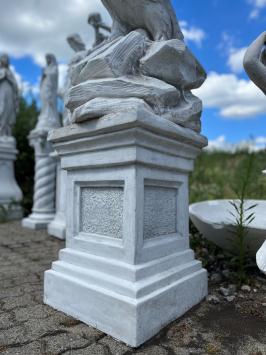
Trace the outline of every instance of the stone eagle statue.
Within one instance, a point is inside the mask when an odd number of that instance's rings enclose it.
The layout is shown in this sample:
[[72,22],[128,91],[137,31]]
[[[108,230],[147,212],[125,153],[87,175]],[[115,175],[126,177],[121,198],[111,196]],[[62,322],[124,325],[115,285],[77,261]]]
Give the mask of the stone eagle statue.
[[172,6],[170,0],[102,0],[102,2],[109,12],[113,20],[112,34],[112,38],[123,36],[134,30],[142,29],[148,32],[152,40],[156,40],[183,39],[183,35],[181,31]]

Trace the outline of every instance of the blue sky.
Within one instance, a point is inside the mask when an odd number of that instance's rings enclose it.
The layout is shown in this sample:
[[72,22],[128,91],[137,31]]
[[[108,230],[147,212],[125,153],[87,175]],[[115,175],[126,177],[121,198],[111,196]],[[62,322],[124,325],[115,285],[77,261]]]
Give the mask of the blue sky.
[[[215,72],[220,75],[235,75],[238,80],[248,80],[247,76],[243,70],[232,68],[228,62],[234,53],[237,56],[238,51],[248,46],[261,32],[266,31],[266,2],[249,2],[245,0],[206,0],[202,1],[194,0],[173,0],[178,18],[186,20],[191,26],[195,26],[203,30],[205,35],[200,47],[191,41],[189,44],[196,56],[198,57],[208,73]],[[203,133],[211,140],[223,135],[231,142],[236,142],[247,139],[251,136],[254,138],[266,135],[266,111],[251,115],[236,117],[232,114],[227,117],[222,116],[219,107],[210,108],[206,103],[202,117],[203,127]],[[261,4],[261,7],[255,4]]]
[[[254,85],[250,83],[241,66],[243,54],[247,46],[262,32],[266,30],[266,0],[173,0],[173,4],[190,48],[203,65],[208,73],[209,77],[203,87],[197,93],[204,101],[204,110],[202,118],[203,126],[203,133],[212,141],[222,137],[225,141],[236,142],[248,139],[249,137],[258,138],[266,137],[266,99]],[[55,53],[60,64],[61,87],[67,63],[71,56],[71,52],[66,43],[65,36],[76,31],[81,34],[88,48],[93,43],[93,31],[88,27],[86,19],[89,12],[100,11],[106,23],[110,23],[110,19],[99,0],[0,0],[5,3],[5,14],[0,15],[0,50],[10,53],[12,65],[24,87],[25,92],[30,89],[38,95],[38,83],[45,53],[50,51]],[[14,21],[11,26],[10,17]]]

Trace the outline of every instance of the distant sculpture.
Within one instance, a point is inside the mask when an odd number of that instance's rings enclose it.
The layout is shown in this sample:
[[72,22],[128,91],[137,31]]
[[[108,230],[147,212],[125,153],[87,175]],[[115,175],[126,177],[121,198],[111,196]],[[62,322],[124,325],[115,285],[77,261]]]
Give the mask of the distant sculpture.
[[23,212],[20,203],[22,199],[22,192],[17,183],[15,178],[14,165],[18,151],[16,149],[16,141],[12,134],[12,129],[15,124],[17,115],[19,108],[19,93],[17,83],[15,78],[9,67],[9,56],[3,53],[0,57],[0,205],[6,208],[7,212],[7,220],[22,219]]
[[38,119],[38,123],[36,129],[45,128],[53,128],[60,127],[58,110],[57,109],[57,101],[58,79],[58,67],[56,59],[53,54],[47,54],[46,57],[47,66],[44,68],[41,80],[40,88],[41,108],[41,112]]
[[[67,37],[67,43],[68,43],[70,47],[75,53],[75,55],[72,59],[69,64],[67,73],[65,81],[64,90],[63,96],[65,96],[66,91],[67,92],[71,85],[70,76],[72,66],[76,63],[83,59],[83,58],[86,54],[86,47],[80,35],[76,33],[72,34]],[[70,122],[70,111],[65,107],[64,106],[63,117],[63,125],[66,126],[71,123]]]
[[198,132],[201,130],[201,122],[202,104],[201,100],[192,94],[191,90],[200,87],[206,79],[206,73],[201,65],[187,47],[183,40],[183,36],[171,4],[170,0],[102,0],[113,19],[112,34],[109,40],[87,53],[87,57],[74,64],[71,70],[71,86],[66,97],[66,105],[71,112],[71,118],[72,124],[100,117],[113,112],[130,110],[137,106],[141,106],[153,113],[175,123]]
[[124,0],[101,0],[109,12],[113,20],[112,34],[112,38],[114,38],[128,34],[131,31],[141,29],[146,30],[152,40],[183,39],[183,35],[177,22],[175,13],[172,7],[170,0],[144,0],[140,1]]
[[72,34],[67,37],[67,41],[69,45],[76,53],[82,51],[84,51],[86,48],[84,43],[81,38],[79,34],[73,33],[75,34]]
[[250,78],[263,92],[266,96],[266,50],[265,46],[266,42],[266,32],[263,32],[250,46],[247,51],[244,58],[244,67],[247,73]]
[[4,54],[0,56],[0,136],[11,136],[13,127],[16,121],[16,116],[18,112],[19,104],[19,93],[17,84],[14,76],[9,67],[9,59],[8,55]]
[[94,27],[95,33],[95,41],[93,45],[93,47],[96,47],[97,46],[107,39],[108,39],[108,36],[104,35],[101,31],[100,33],[100,29],[103,29],[107,31],[107,32],[111,32],[111,28],[102,22],[102,19],[100,14],[98,13],[93,13],[89,15],[88,19],[88,23],[92,26]]
[[34,201],[31,215],[23,220],[22,225],[27,228],[34,229],[46,229],[49,223],[54,219],[55,211],[55,196],[56,174],[56,158],[52,155],[53,149],[51,143],[47,141],[47,137],[50,130],[56,128],[60,127],[59,115],[57,109],[58,70],[57,62],[55,56],[52,54],[47,54],[46,59],[47,65],[43,72],[40,85],[41,112],[38,118],[38,122],[34,130],[30,132],[29,139],[30,145],[34,148],[35,154],[35,167],[34,190]]
[[[248,48],[245,55],[243,64],[246,71],[251,80],[262,90],[266,96],[266,49],[265,44],[266,46],[266,32],[263,32]],[[256,261],[258,266],[260,270],[266,274],[266,241],[257,253]],[[263,171],[265,175],[266,171]]]
[[256,258],[257,264],[260,270],[266,275],[266,240],[264,243],[257,253]]

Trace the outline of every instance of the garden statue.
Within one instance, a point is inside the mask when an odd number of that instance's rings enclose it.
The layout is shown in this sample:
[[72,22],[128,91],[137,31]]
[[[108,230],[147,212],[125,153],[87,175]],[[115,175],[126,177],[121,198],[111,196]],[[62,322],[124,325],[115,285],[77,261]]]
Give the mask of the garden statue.
[[257,253],[256,259],[257,263],[258,266],[261,271],[265,274],[266,274],[266,240],[264,243]]
[[98,13],[93,13],[89,15],[88,19],[88,23],[94,28],[95,32],[95,41],[93,45],[93,47],[96,47],[97,46],[107,39],[108,39],[108,36],[104,35],[101,31],[100,33],[100,29],[103,29],[108,32],[111,32],[111,30],[109,26],[105,25],[102,21],[101,15]]
[[266,93],[266,50],[265,46],[266,42],[266,32],[263,32],[250,46],[247,50],[244,59],[244,67],[248,75],[253,82],[262,90],[265,95]]
[[[56,212],[53,220],[49,223],[48,227],[48,231],[49,235],[56,237],[60,239],[65,239],[66,223],[66,171],[61,169],[61,163],[59,158],[56,152],[51,152],[52,156],[57,159],[56,178]],[[71,84],[70,79],[70,74],[72,65],[82,59],[86,52],[86,47],[79,34],[72,34],[67,37],[67,41],[69,45],[75,53],[74,57],[71,61],[69,65],[67,74],[65,82],[64,91],[65,92],[69,89]],[[70,111],[64,106],[63,117],[63,125],[66,126],[70,124]]]
[[22,193],[15,179],[14,170],[14,162],[17,156],[16,143],[15,139],[12,135],[12,130],[15,124],[17,115],[19,108],[19,92],[16,80],[12,72],[9,67],[9,56],[3,53],[0,57],[0,200],[1,212],[4,208],[6,212],[6,217],[8,220],[15,219],[20,219],[22,216],[22,210],[20,204],[22,197]]
[[[86,47],[79,34],[72,34],[67,37],[67,41],[69,45],[76,55],[74,56],[69,64],[68,70],[65,82],[64,88],[64,92],[67,92],[71,85],[70,78],[71,69],[74,64],[78,62],[82,59],[86,52]],[[65,126],[69,124],[70,124],[70,118],[69,120],[70,112],[66,107],[64,107],[63,118],[63,125]]]
[[55,56],[52,54],[47,54],[46,57],[47,66],[43,71],[40,87],[41,109],[37,124],[34,130],[30,133],[29,137],[30,145],[35,149],[35,172],[34,195],[34,201],[31,215],[23,220],[22,225],[27,228],[36,229],[46,229],[49,223],[54,219],[55,209],[55,194],[56,172],[56,159],[51,154],[53,150],[51,144],[47,140],[48,132],[52,129],[60,127],[59,115],[57,109],[58,70],[58,66]]
[[153,336],[162,328],[201,301],[207,294],[207,273],[189,248],[188,179],[196,158],[207,144],[207,139],[200,134],[202,102],[190,91],[201,86],[206,77],[205,71],[185,44],[177,21],[170,0],[102,0],[113,19],[112,37],[97,46],[71,68],[70,85],[65,98],[72,125],[55,130],[48,135],[61,160],[62,168],[67,171],[67,228],[66,239],[67,248],[60,251],[59,259],[45,275],[44,288],[44,303],[92,325],[135,348]]
[[[65,239],[66,221],[66,190],[65,192],[66,184],[66,171],[61,168],[61,163],[59,158],[54,151],[52,154],[57,158],[56,190],[56,213],[54,218],[48,226],[48,233],[60,239]],[[71,79],[70,81],[72,67],[83,59],[91,50],[86,51],[86,47],[79,34],[74,33],[67,37],[67,41],[69,45],[75,53],[69,64],[67,75],[64,88],[64,92],[66,92],[70,89],[71,85]],[[99,44],[103,41],[109,37],[103,35],[98,29],[103,28],[110,31],[109,27],[103,24],[99,13],[90,14],[88,22],[95,28],[95,46]],[[66,126],[70,124],[70,118],[71,114],[70,110],[66,107],[64,107],[63,116],[63,125]]]
[[53,54],[46,54],[46,61],[47,65],[44,69],[42,75],[40,87],[41,111],[36,128],[38,130],[43,128],[46,129],[60,127],[59,115],[57,108],[57,101],[58,79],[58,67],[56,59]]
[[[265,48],[266,42],[266,32],[263,32],[250,46],[247,50],[244,59],[244,67],[247,73],[250,78],[263,92],[266,96],[266,46]],[[266,274],[266,240],[265,242],[257,254],[257,263],[259,268]]]
[[15,124],[16,120],[16,116],[18,112],[19,106],[19,95],[17,83],[15,78],[9,67],[9,58],[6,54],[2,54],[0,58],[0,136],[12,136],[12,129]]

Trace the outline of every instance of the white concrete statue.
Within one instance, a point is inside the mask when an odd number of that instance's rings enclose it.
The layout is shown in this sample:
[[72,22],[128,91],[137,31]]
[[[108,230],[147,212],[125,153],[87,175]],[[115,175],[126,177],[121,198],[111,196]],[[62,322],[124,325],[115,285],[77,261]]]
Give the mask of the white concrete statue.
[[[64,96],[71,86],[70,74],[71,72],[72,66],[78,62],[83,59],[86,54],[86,47],[79,34],[73,33],[75,34],[72,34],[67,37],[67,41],[70,47],[75,53],[75,55],[70,62],[69,65],[64,87]],[[70,124],[70,110],[65,107],[64,106],[63,117],[63,125],[66,126]]]
[[[244,67],[247,73],[250,78],[263,92],[266,96],[266,47],[265,49],[266,41],[266,32],[263,32],[249,47],[245,55],[244,60]],[[257,264],[261,271],[266,273],[266,241],[257,254]]]
[[161,0],[153,1],[146,0],[134,2],[125,0],[120,1],[103,0],[114,21],[111,38],[97,47],[82,60],[73,66],[71,73],[72,87],[66,100],[66,105],[72,112],[72,123],[97,118],[110,112],[127,110],[134,104],[145,106],[147,110],[175,123],[199,132],[201,128],[200,120],[202,109],[202,102],[190,92],[191,90],[200,87],[205,80],[206,74],[203,68],[187,47],[183,41],[183,37],[170,2]]
[[[48,227],[48,231],[49,235],[53,236],[62,240],[65,240],[66,224],[66,175],[66,171],[61,169],[61,163],[59,158],[57,154],[54,152],[50,154],[56,159],[57,163],[56,176],[56,212],[53,220],[49,223]],[[86,47],[79,34],[72,34],[67,37],[67,41],[69,45],[75,53],[74,57],[69,64],[68,70],[65,82],[63,97],[67,90],[68,91],[71,85],[70,76],[71,69],[73,64],[76,63],[84,57],[86,52]],[[70,118],[71,112],[64,106],[63,117],[63,125],[66,126],[70,124]]]
[[16,142],[12,134],[12,129],[15,124],[19,106],[19,93],[17,83],[15,78],[9,67],[9,56],[3,53],[0,57],[0,204],[6,211],[6,217],[8,220],[15,219],[20,219],[22,216],[22,209],[20,205],[22,198],[22,193],[15,179],[14,168],[14,162],[18,153],[16,149]]
[[9,67],[9,58],[6,54],[2,54],[0,58],[0,136],[12,136],[12,129],[16,121],[16,116],[18,112],[19,106],[19,95],[17,83],[15,78]]
[[266,32],[264,32],[251,44],[246,52],[244,59],[244,67],[248,75],[253,82],[266,94],[266,50],[265,46],[266,42]]
[[56,167],[56,157],[51,155],[53,151],[52,145],[47,140],[48,132],[52,129],[60,127],[59,115],[57,109],[58,70],[57,62],[55,56],[52,54],[47,54],[46,57],[47,66],[43,71],[40,87],[41,109],[37,124],[34,130],[30,133],[29,138],[30,145],[35,149],[35,172],[34,195],[34,201],[31,215],[23,220],[22,225],[27,228],[36,229],[46,229],[49,223],[54,219],[55,213],[55,203]]
[[[67,174],[65,170],[61,169],[61,163],[59,158],[57,157],[56,191],[56,212],[54,220],[48,225],[48,233],[60,239],[65,239],[66,223],[66,182]],[[86,47],[79,34],[74,33],[68,36],[67,39],[68,44],[75,53],[69,64],[68,70],[64,87],[63,97],[65,92],[68,92],[71,86],[71,73],[72,67],[86,57],[91,50],[86,50]],[[100,28],[110,32],[110,28],[102,22],[101,15],[97,13],[92,13],[88,19],[88,23],[94,27],[95,31],[95,42],[94,46],[98,45],[108,38],[100,32]],[[71,113],[68,108],[64,107],[63,116],[63,125],[66,126],[70,124],[70,119]]]
[[266,240],[264,243],[257,253],[256,258],[257,264],[260,270],[266,275]]
[[189,225],[188,184],[189,174],[193,169],[195,159],[208,141],[200,133],[201,101],[191,93],[192,89],[199,87],[206,78],[205,71],[184,43],[182,34],[169,0],[103,0],[113,19],[113,28],[111,38],[98,45],[81,60],[74,64],[71,70],[71,84],[66,96],[66,104],[71,113],[70,120],[72,125],[53,131],[49,136],[61,160],[62,168],[67,171],[66,191],[67,215],[66,249],[60,251],[59,259],[45,275],[44,290],[44,302],[97,328],[134,347],[141,345],[169,323],[198,303],[207,295],[207,274],[189,246]]
[[41,108],[41,112],[38,119],[38,123],[35,130],[55,128],[60,126],[59,116],[57,108],[57,102],[58,80],[58,67],[56,59],[53,54],[47,54],[46,57],[47,66],[44,69],[42,75],[40,87]]
[[95,33],[95,41],[93,45],[93,47],[95,47],[102,43],[104,41],[108,39],[108,36],[104,35],[100,30],[101,29],[103,29],[108,32],[111,32],[111,28],[104,23],[103,22],[100,14],[98,13],[93,13],[89,15],[88,19],[88,23],[92,26],[93,26]]

